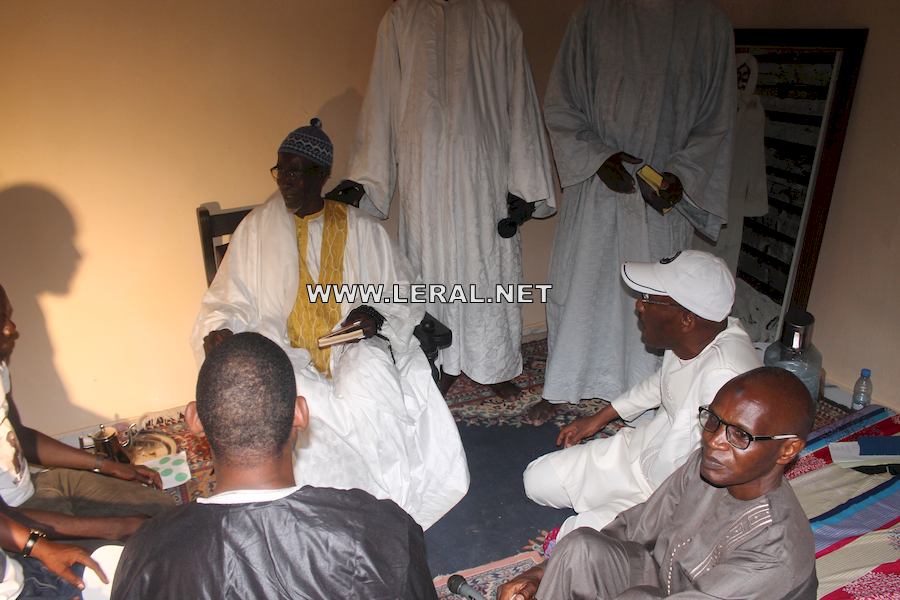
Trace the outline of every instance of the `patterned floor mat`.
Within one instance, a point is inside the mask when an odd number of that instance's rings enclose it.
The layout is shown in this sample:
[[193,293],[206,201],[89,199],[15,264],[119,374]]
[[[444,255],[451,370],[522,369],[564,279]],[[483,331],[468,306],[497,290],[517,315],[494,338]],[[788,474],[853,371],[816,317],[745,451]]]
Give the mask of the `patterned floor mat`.
[[[543,560],[537,552],[526,552],[464,571],[460,573],[473,588],[481,592],[485,598],[494,598],[499,586],[522,573]],[[439,600],[455,600],[461,597],[451,592],[447,586],[448,575],[434,578],[435,586]]]
[[[505,399],[495,395],[489,387],[476,383],[464,375],[460,376],[446,396],[446,401],[456,421],[464,424],[480,426],[496,426],[507,425],[518,427],[531,425],[525,422],[524,416],[529,407],[541,400],[546,362],[547,348],[546,338],[523,344],[523,373],[514,379],[513,383],[521,390],[519,396],[513,399]],[[607,404],[604,400],[594,399],[575,404],[562,404],[552,421],[560,427],[575,418],[594,414]],[[614,433],[621,425],[612,427],[608,434]]]

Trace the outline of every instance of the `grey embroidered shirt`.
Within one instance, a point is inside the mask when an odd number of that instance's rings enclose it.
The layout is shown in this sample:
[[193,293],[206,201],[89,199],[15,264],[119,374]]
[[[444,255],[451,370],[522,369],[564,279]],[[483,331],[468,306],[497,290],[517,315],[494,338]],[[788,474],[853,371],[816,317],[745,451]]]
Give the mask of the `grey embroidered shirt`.
[[814,598],[817,586],[813,537],[808,520],[788,482],[784,479],[778,488],[754,500],[744,501],[732,497],[726,489],[713,487],[701,478],[699,469],[700,455],[699,449],[646,502],[621,513],[602,533],[623,541],[637,542],[646,548],[657,566],[658,587],[644,585],[625,592],[622,598],[653,598],[674,596],[680,598],[802,599]]

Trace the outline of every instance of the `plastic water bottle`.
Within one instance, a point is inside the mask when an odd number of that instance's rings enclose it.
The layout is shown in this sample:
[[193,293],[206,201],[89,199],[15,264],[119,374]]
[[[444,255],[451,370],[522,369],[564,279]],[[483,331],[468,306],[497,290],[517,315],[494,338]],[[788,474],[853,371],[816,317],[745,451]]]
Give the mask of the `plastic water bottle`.
[[871,398],[873,389],[873,385],[870,378],[871,372],[868,368],[863,368],[857,381],[854,386],[851,408],[854,410],[859,410],[867,406],[871,403]]

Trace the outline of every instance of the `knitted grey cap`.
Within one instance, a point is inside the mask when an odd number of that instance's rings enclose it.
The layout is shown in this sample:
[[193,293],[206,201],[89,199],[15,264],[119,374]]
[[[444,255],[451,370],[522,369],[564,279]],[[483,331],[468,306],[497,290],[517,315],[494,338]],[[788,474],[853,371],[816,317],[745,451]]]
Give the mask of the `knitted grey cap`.
[[301,127],[291,132],[284,140],[278,150],[279,153],[290,153],[302,156],[330,170],[333,160],[333,146],[330,139],[322,129],[322,124],[320,118],[313,118],[308,126]]

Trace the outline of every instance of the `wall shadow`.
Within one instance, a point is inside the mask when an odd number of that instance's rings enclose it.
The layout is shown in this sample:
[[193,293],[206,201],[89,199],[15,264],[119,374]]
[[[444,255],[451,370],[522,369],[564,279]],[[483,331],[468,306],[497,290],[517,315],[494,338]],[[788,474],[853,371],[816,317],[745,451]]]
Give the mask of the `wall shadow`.
[[[315,115],[322,119],[324,129],[331,139],[334,146],[334,165],[332,177],[324,186],[324,191],[329,191],[341,180],[345,178],[349,159],[355,142],[358,122],[363,101],[363,97],[356,89],[347,88],[344,92],[328,100]],[[392,202],[388,218],[381,223],[394,242],[398,242],[399,236],[399,219],[397,215],[396,202]]]
[[73,424],[99,422],[99,415],[73,405],[55,365],[53,345],[39,298],[45,294],[64,296],[68,294],[81,257],[75,244],[76,228],[74,218],[60,198],[40,185],[22,184],[0,190],[0,280],[5,288],[14,309],[13,318],[21,335],[9,362],[15,401],[26,425],[36,425],[42,416],[63,411]]

